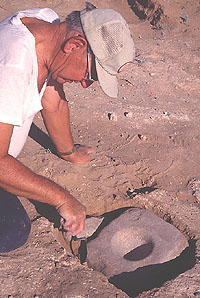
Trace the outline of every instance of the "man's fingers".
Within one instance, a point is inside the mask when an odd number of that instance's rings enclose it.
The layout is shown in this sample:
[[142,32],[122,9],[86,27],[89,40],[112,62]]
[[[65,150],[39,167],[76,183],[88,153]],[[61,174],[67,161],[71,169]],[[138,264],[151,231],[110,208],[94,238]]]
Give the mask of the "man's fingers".
[[67,204],[64,204],[60,206],[57,210],[61,217],[60,221],[62,225],[64,230],[75,236],[79,233],[83,232],[85,223],[86,214],[86,210],[85,206],[80,203],[79,201],[72,197],[71,196],[68,200]]
[[62,158],[69,161],[73,163],[87,163],[91,161],[92,160],[92,156],[95,152],[95,150],[91,147],[85,145],[81,145],[77,144],[75,146],[76,150],[75,151],[72,155],[66,156],[62,156]]
[[76,219],[68,221],[67,222],[66,220],[64,224],[63,225],[64,230],[65,230],[72,235],[75,236],[78,234],[79,234],[84,231],[85,221],[86,220],[82,220],[80,221]]
[[84,145],[76,145],[75,148],[76,146],[76,151],[79,152],[83,152],[87,154],[91,154],[95,153],[95,151],[92,147]]

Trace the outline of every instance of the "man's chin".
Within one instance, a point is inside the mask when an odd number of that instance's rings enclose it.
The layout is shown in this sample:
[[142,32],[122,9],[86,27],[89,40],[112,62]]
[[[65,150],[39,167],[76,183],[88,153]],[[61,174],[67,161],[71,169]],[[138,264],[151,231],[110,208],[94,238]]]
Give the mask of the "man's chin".
[[58,77],[56,80],[59,84],[64,84],[65,82],[65,80],[61,78]]

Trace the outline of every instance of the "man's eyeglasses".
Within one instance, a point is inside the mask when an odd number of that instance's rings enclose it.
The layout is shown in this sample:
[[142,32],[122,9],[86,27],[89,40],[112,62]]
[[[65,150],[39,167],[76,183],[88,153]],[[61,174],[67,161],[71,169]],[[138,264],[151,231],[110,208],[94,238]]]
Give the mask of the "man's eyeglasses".
[[87,62],[88,74],[87,78],[84,79],[87,86],[88,88],[94,81],[98,81],[98,80],[95,64],[95,57],[90,48],[88,44],[87,46]]

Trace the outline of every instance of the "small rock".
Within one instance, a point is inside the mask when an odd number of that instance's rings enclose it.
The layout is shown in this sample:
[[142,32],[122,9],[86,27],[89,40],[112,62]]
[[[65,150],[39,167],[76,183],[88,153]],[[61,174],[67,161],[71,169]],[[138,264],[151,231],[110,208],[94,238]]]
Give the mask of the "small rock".
[[148,74],[152,77],[156,75],[155,73],[150,73]]
[[163,111],[163,115],[169,116],[170,115],[169,112]]
[[181,21],[181,23],[184,23],[189,20],[189,15],[184,15],[186,16],[180,17]]
[[117,116],[114,112],[110,112],[109,114],[108,112],[108,119],[112,121],[117,121]]
[[132,118],[133,117],[133,113],[131,112],[124,112],[124,116],[128,118]]
[[141,141],[142,140],[146,141],[148,139],[145,135],[139,134],[138,133],[138,137]]

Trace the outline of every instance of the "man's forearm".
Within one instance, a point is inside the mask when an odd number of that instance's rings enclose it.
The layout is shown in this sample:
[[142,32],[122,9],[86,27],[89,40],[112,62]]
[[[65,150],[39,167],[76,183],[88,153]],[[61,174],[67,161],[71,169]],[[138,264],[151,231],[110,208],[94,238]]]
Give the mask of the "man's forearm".
[[53,87],[53,84],[46,88],[44,95],[42,99],[43,110],[41,111],[44,121],[46,127],[50,137],[54,144],[60,157],[65,160],[75,163],[85,163],[90,161],[89,153],[91,152],[91,148],[87,148],[87,146],[82,146],[82,150],[78,150],[74,146],[74,141],[71,133],[70,122],[70,118],[68,104],[66,100],[64,95],[63,86],[59,86],[57,85]]
[[6,190],[15,194],[21,196],[45,203],[55,206],[62,219],[63,228],[73,235],[77,235],[83,231],[84,227],[85,220],[86,214],[86,208],[67,191],[52,181],[51,181],[46,178],[41,176],[34,173],[29,169],[23,165],[16,159],[9,155],[6,155],[0,159],[0,186]]
[[[42,110],[42,114],[44,121],[46,127],[50,136],[56,147],[58,153],[60,157],[67,161],[75,163],[85,163],[90,161],[90,158],[88,154],[87,148],[85,145],[85,152],[84,149],[84,145],[82,148],[83,150],[78,152],[74,147],[74,143],[70,127],[70,121],[68,105],[65,100],[60,100],[60,104],[56,110],[52,111],[45,109]],[[65,154],[67,152],[72,154]]]
[[55,111],[48,111],[44,109],[42,110],[42,114],[44,121],[46,127],[51,138],[55,145],[57,150],[61,152],[66,152],[72,150],[72,149],[74,145],[73,138],[71,132],[70,126],[69,111],[67,102],[64,100],[60,100],[59,108]]
[[1,158],[0,163],[0,186],[6,190],[17,195],[21,196],[35,200],[55,206],[58,206],[67,201],[70,196],[69,192],[65,190],[61,187],[52,181],[46,178],[36,174],[22,164],[17,160],[11,156],[7,155],[7,156]]

